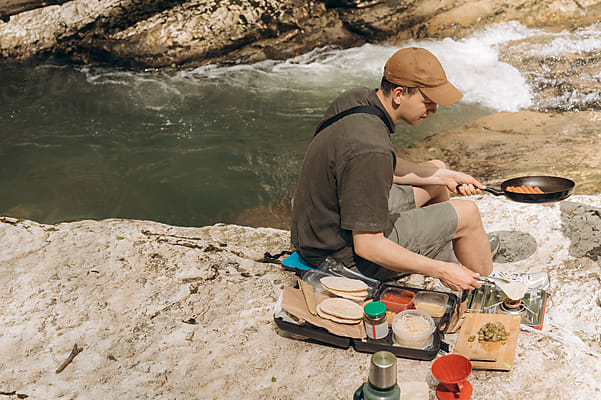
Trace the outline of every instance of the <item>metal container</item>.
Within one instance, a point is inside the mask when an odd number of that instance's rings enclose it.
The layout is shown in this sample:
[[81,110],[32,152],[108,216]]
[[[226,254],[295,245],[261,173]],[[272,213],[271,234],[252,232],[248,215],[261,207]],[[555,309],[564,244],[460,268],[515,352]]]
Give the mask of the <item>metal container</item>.
[[371,358],[371,362],[368,380],[374,387],[381,389],[386,389],[394,386],[397,382],[397,361],[395,355],[387,351],[380,351],[373,354]]
[[393,353],[386,351],[380,351],[372,354],[368,381],[361,385],[354,394],[353,400],[400,400],[401,393],[397,381],[396,357]]
[[548,294],[542,289],[529,289],[521,300],[520,306],[516,309],[508,309],[503,305],[507,297],[504,292],[494,285],[484,284],[481,287],[471,292],[467,299],[467,312],[482,313],[490,313],[495,314],[500,313],[521,315],[521,324],[529,326],[536,329],[542,329]]

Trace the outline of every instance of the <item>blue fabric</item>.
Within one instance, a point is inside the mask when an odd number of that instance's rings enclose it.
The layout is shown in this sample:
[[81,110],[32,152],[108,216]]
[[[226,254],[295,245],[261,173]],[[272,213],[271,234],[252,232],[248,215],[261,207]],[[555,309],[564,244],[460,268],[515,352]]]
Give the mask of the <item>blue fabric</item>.
[[314,269],[316,269],[306,262],[299,253],[296,251],[284,259],[281,264],[286,267],[296,269],[303,271]]

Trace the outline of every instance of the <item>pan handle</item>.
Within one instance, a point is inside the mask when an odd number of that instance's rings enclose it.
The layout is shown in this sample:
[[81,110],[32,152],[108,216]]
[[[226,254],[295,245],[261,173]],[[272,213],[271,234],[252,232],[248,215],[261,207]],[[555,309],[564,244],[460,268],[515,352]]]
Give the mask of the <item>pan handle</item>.
[[495,189],[488,187],[486,189],[482,189],[496,196],[500,196],[505,194],[505,192],[501,190]]
[[[500,196],[505,194],[504,191],[495,189],[488,187],[484,189],[480,189],[486,191],[496,196]],[[459,187],[460,189],[461,185],[457,185],[456,187],[456,191],[459,192]]]

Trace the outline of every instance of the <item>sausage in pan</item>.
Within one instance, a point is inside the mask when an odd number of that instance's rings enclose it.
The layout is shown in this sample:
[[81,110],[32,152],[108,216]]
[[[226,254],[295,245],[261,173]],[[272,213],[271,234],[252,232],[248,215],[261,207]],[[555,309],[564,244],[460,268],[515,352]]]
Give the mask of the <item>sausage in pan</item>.
[[540,194],[545,193],[539,188],[541,187],[535,186],[533,187],[529,185],[523,185],[519,186],[507,186],[505,190],[510,192],[526,194]]

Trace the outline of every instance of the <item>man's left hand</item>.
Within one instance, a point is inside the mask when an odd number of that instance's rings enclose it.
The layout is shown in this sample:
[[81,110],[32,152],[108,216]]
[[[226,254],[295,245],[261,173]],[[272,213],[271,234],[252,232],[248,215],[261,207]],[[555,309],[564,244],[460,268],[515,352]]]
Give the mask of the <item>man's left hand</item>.
[[464,184],[456,186],[454,192],[461,195],[466,196],[480,194],[481,192],[480,188],[477,187],[472,184]]
[[446,169],[439,169],[435,174],[444,180],[448,189],[454,193],[465,196],[480,194],[482,189],[487,187],[470,175],[464,173]]

